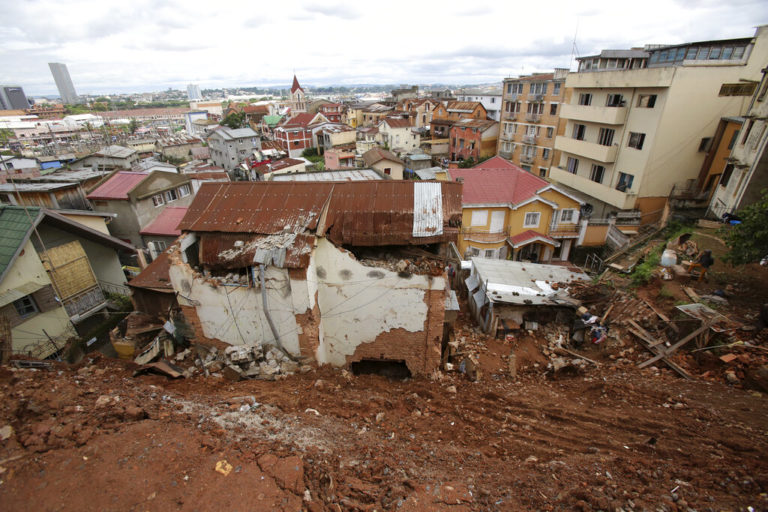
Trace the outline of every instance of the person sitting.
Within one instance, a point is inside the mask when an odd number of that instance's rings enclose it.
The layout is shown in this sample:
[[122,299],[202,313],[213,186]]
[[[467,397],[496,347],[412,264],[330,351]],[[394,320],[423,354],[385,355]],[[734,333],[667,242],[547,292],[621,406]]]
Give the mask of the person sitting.
[[699,256],[696,262],[692,262],[689,266],[688,271],[690,273],[697,269],[699,273],[698,278],[699,282],[704,278],[709,268],[714,263],[714,259],[712,256],[712,250],[704,250]]

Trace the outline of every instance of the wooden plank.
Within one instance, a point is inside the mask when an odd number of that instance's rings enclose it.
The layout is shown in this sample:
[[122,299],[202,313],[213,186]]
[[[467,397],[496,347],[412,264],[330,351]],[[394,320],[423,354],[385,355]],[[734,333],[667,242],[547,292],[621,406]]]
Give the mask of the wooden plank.
[[661,312],[657,310],[654,306],[649,303],[646,299],[642,298],[641,300],[662,320],[670,326],[675,332],[679,332],[679,328],[675,324],[671,322],[669,318]]
[[601,319],[601,323],[604,323],[609,315],[613,309],[615,305],[616,304],[611,304],[611,305],[606,311],[602,317]]
[[599,366],[599,363],[582,355],[568,349],[561,347],[556,347],[555,352],[561,351],[594,364],[595,366]]
[[658,354],[645,362],[638,364],[638,368],[644,368],[663,358],[667,357],[671,355],[695,337],[711,327],[711,322],[707,322],[706,324],[674,344],[667,350],[660,349]]
[[683,289],[687,296],[688,295],[691,300],[698,302],[700,301],[700,297],[692,288],[685,286],[684,285]]
[[[691,375],[686,371],[675,363],[664,356],[661,360],[671,368],[683,377],[687,379],[692,380]],[[641,342],[652,354],[657,354],[659,350],[654,347],[660,343],[653,344],[647,343],[642,334],[630,328],[629,331],[639,338],[640,338]]]

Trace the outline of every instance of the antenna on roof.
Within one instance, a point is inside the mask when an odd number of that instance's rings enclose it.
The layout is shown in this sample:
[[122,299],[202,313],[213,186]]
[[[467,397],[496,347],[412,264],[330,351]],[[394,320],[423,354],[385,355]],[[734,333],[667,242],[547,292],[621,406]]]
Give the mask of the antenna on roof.
[[579,19],[577,16],[577,21],[575,29],[573,41],[572,46],[572,50],[571,59],[569,65],[569,71],[573,66],[573,62],[575,58],[575,57],[579,55],[579,53],[576,42],[577,38],[578,28],[579,23]]

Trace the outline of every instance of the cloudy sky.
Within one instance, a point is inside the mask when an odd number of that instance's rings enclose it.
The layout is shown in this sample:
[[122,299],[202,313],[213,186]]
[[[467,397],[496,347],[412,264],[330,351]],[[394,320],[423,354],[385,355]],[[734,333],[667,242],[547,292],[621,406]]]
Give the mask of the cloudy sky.
[[660,0],[599,2],[563,0],[535,1],[507,0],[460,2],[455,0],[319,1],[141,0],[0,0],[0,83],[21,84],[29,96],[57,93],[47,62],[66,63],[78,93],[107,93],[182,88],[192,82],[207,88],[263,85],[289,87],[294,69],[303,85],[378,83],[483,83],[499,81],[504,77],[571,66],[574,34],[578,55],[587,55],[606,48],[625,48],[651,43],[673,43],[752,36],[756,25],[768,23],[768,0]]

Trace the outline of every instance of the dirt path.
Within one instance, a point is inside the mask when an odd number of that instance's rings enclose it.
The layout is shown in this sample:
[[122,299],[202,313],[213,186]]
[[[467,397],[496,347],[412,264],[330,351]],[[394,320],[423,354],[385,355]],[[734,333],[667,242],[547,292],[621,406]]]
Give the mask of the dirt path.
[[[328,369],[275,382],[250,381],[233,384],[213,377],[171,381],[155,376],[131,378],[131,370],[115,360],[99,360],[95,365],[50,372],[0,369],[0,425],[12,424],[15,434],[0,445],[0,460],[19,455],[19,459],[2,464],[0,499],[6,510],[410,510],[606,510],[623,509],[712,510],[768,507],[764,493],[768,490],[768,422],[764,397],[712,383],[683,381],[664,371],[637,371],[630,365],[617,365],[551,380],[531,371],[516,382],[492,373],[476,384],[456,375],[399,382],[376,376],[352,376]],[[233,466],[227,477],[213,470],[220,459]]]

